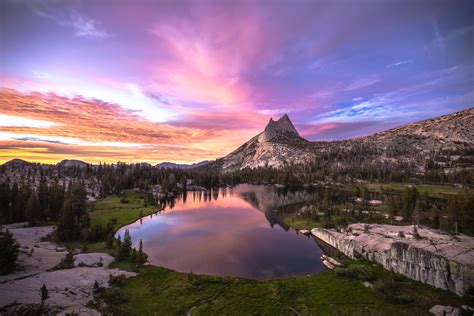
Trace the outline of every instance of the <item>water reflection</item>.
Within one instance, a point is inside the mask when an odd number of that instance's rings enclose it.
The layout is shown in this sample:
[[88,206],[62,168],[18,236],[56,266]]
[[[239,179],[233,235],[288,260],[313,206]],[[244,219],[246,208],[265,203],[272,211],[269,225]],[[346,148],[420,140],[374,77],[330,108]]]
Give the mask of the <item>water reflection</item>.
[[[258,279],[265,279],[308,274],[326,270],[320,260],[321,250],[314,240],[286,227],[281,227],[273,218],[272,211],[279,202],[287,202],[292,199],[289,194],[281,194],[281,198],[271,187],[244,185],[240,185],[232,189],[226,188],[209,192],[189,192],[166,207],[165,211],[138,221],[121,229],[118,233],[122,234],[128,227],[135,247],[142,238],[145,252],[149,255],[149,261],[153,264],[170,268],[178,271],[218,275],[228,275]],[[300,199],[301,195],[293,196]]]

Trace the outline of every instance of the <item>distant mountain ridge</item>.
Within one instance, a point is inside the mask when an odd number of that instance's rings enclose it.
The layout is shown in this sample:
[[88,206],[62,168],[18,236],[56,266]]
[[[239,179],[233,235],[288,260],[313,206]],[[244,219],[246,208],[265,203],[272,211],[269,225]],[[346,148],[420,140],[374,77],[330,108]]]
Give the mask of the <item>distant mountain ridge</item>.
[[450,114],[437,117],[398,127],[385,131],[377,133],[368,137],[383,139],[411,135],[435,139],[439,140],[442,142],[462,142],[472,144],[474,143],[474,108],[470,108]]
[[18,158],[14,159],[13,159],[4,163],[3,166],[13,168],[19,168],[35,164],[21,159],[16,159]]
[[171,162],[163,162],[156,165],[156,167],[161,168],[169,169],[173,168],[178,169],[189,169],[204,166],[208,164],[210,162],[207,160],[196,163],[188,164],[178,164]]
[[61,162],[57,163],[57,166],[62,167],[78,167],[83,168],[87,166],[87,163],[83,161],[79,160],[62,160]]
[[[369,136],[339,141],[308,141],[301,137],[286,113],[277,121],[271,119],[263,131],[229,154],[211,163],[208,167],[217,168],[225,172],[230,172],[247,168],[268,167],[281,168],[288,165],[299,165],[324,159],[327,163],[327,167],[343,169],[347,167],[352,158],[362,154],[357,159],[363,164],[408,165],[418,172],[424,172],[424,165],[427,160],[439,160],[434,162],[437,166],[444,168],[473,167],[474,157],[474,108],[469,108],[458,112],[398,127]],[[445,150],[458,151],[462,154],[440,158]]]
[[[170,162],[162,162],[154,166],[160,168],[166,168],[189,169],[203,166],[209,163],[211,161],[206,160],[197,163],[189,164],[178,164]],[[70,168],[75,167],[84,168],[89,164],[80,160],[63,160],[55,164],[40,164],[45,167],[49,167],[52,168],[56,167],[65,168]],[[30,162],[20,159],[13,159],[1,165],[10,168],[22,168],[39,164],[38,163]],[[148,163],[144,162],[138,163],[131,163],[134,165],[146,167],[152,167],[152,165]],[[92,166],[98,166],[98,164],[90,164]]]

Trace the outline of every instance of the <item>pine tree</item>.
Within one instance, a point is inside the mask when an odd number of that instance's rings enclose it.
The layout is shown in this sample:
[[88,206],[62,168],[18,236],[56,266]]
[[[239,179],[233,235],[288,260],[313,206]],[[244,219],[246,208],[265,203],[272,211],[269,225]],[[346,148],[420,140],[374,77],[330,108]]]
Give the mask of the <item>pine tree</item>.
[[15,183],[12,192],[12,199],[13,203],[11,212],[12,216],[14,222],[20,222],[26,220],[25,212],[27,205],[27,203],[30,197],[31,191],[28,186],[22,186],[19,190]]
[[441,222],[440,210],[437,208],[435,208],[434,211],[434,215],[432,224],[433,228],[438,229],[440,228],[440,220]]
[[125,232],[123,241],[119,250],[118,260],[126,260],[130,258],[132,246],[132,240],[128,228]]
[[8,183],[5,182],[0,184],[0,224],[9,223],[11,219],[10,208],[10,197],[11,193],[10,187]]
[[62,262],[62,267],[66,269],[73,268],[74,266],[74,250],[72,247],[68,249],[68,252]]
[[146,259],[145,255],[143,251],[143,244],[141,238],[139,244],[139,249],[137,255],[137,264],[139,267],[143,265],[146,261]]
[[72,207],[72,203],[69,197],[64,203],[60,219],[58,224],[57,231],[58,236],[60,240],[65,241],[72,241],[77,237],[79,233],[78,228],[76,224],[74,213]]
[[110,233],[106,241],[106,245],[107,249],[111,249],[113,248],[113,244],[114,238],[113,233]]
[[29,222],[31,226],[35,226],[38,220],[40,219],[41,215],[40,205],[35,193],[33,192],[32,192],[28,200],[26,208],[26,214],[28,221]]
[[50,196],[49,203],[49,217],[52,219],[57,219],[60,217],[61,209],[63,208],[64,196],[64,192],[63,187],[56,183],[51,186],[49,196]]
[[49,191],[48,187],[44,178],[42,178],[38,189],[38,194],[39,210],[39,214],[42,219],[46,219],[49,207],[49,199],[50,199],[49,195]]
[[73,241],[79,239],[83,228],[89,225],[88,216],[86,209],[86,193],[83,184],[73,184],[67,195],[67,197],[64,203],[62,212],[58,226],[58,237],[64,241]]
[[0,275],[4,275],[9,273],[15,270],[16,266],[16,262],[20,246],[15,240],[7,228],[5,231],[0,231]]
[[458,197],[454,197],[450,202],[448,208],[448,218],[450,226],[450,228],[456,235],[458,232],[458,225],[460,217],[460,207]]
[[410,219],[412,218],[414,209],[419,195],[418,190],[414,187],[406,187],[402,195],[402,207],[404,214],[405,218],[409,220]]
[[45,301],[49,298],[48,290],[45,284],[44,283],[40,289],[40,296],[41,300],[40,311],[42,311],[43,310]]
[[398,204],[397,201],[396,197],[392,196],[389,200],[388,202],[389,212],[392,218],[398,215],[399,206],[399,202]]

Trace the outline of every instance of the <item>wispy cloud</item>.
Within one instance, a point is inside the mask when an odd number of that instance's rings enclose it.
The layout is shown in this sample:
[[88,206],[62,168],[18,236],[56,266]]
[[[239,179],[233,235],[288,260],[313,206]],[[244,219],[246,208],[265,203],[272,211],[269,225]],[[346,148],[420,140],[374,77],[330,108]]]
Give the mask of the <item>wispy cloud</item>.
[[401,60],[403,61],[398,61],[391,64],[386,65],[385,67],[388,68],[396,67],[412,63],[414,61],[410,60]]
[[317,115],[312,122],[313,124],[332,123],[345,123],[369,121],[388,121],[409,122],[416,118],[424,118],[428,113],[425,109],[429,109],[429,116],[434,116],[444,114],[448,108],[454,108],[461,109],[470,106],[474,101],[473,94],[471,93],[449,97],[445,94],[440,92],[446,87],[464,77],[469,73],[472,73],[473,69],[464,69],[455,66],[436,71],[421,77],[418,83],[404,86],[391,91],[374,94],[365,100],[361,98],[353,98],[355,104],[324,113]]
[[55,22],[60,26],[72,28],[75,36],[90,39],[103,39],[109,37],[110,35],[106,30],[102,28],[100,22],[89,17],[84,14],[80,13],[77,9],[56,7],[47,2],[36,2],[32,7],[33,12],[38,16],[49,19]]
[[435,35],[435,38],[432,43],[433,45],[438,47],[444,52],[449,45],[456,41],[467,43],[474,41],[474,26],[472,25],[462,27],[449,30],[443,34],[441,34],[438,23],[435,19],[433,22],[433,31]]
[[270,115],[268,116],[274,115],[278,115],[291,112],[291,109],[289,108],[278,108],[274,109],[266,109],[258,110],[257,112],[264,115]]
[[27,118],[19,116],[8,115],[0,114],[0,127],[26,127],[47,128],[59,125],[57,123],[49,121]]
[[90,18],[81,15],[76,12],[71,15],[71,23],[74,30],[76,36],[91,39],[101,39],[106,38],[110,36],[104,29],[101,29],[98,22]]
[[349,91],[356,90],[373,85],[380,81],[379,79],[373,78],[364,78],[352,82],[346,86],[341,89],[341,91]]

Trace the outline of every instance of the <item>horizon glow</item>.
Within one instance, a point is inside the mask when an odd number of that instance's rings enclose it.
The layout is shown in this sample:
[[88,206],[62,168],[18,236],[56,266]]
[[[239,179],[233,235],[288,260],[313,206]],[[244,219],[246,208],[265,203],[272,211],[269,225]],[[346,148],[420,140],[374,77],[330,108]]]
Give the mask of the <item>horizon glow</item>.
[[344,0],[330,1],[183,1],[106,1],[4,0],[0,5],[2,16],[0,55],[0,164],[14,158],[50,163],[66,159],[79,159],[88,162],[163,162],[188,163],[214,159],[224,156],[263,130],[270,117],[277,118],[287,112],[301,136],[311,140],[335,140],[363,136],[405,124],[453,112],[474,106],[474,1],[384,1],[361,0],[356,3]]

